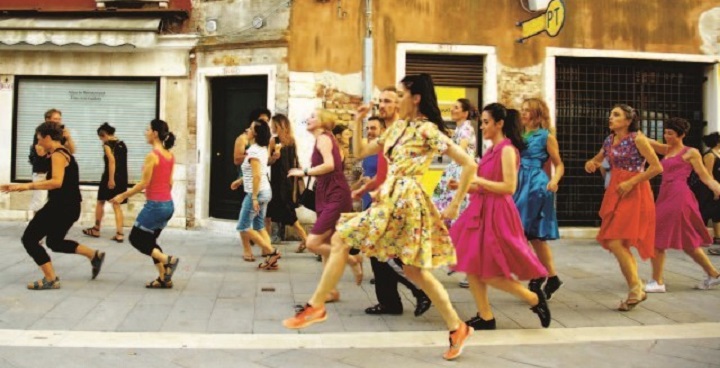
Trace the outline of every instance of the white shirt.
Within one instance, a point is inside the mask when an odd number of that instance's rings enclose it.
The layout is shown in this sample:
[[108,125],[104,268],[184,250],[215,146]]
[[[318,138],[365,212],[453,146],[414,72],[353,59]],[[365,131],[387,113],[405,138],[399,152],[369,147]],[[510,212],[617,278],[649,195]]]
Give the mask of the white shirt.
[[268,164],[269,154],[267,147],[262,147],[256,144],[252,144],[246,151],[246,157],[241,166],[241,169],[243,177],[243,184],[246,193],[253,194],[253,174],[250,160],[255,159],[259,160],[261,172],[260,183],[260,187],[258,192],[271,190],[270,184],[268,178],[268,174],[269,168]]

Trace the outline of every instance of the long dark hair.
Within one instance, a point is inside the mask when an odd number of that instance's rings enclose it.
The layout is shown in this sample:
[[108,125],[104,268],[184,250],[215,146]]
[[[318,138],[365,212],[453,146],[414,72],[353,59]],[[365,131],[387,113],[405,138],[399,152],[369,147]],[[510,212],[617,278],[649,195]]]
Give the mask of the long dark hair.
[[504,123],[502,129],[503,134],[510,139],[511,143],[520,151],[525,150],[527,146],[521,135],[519,119],[519,112],[514,109],[506,109],[505,106],[499,103],[492,103],[483,107],[483,111],[487,111],[492,117],[495,122],[503,121]]
[[255,143],[262,147],[268,147],[272,134],[268,123],[261,119],[258,119],[253,122],[254,124]]
[[158,137],[162,144],[165,149],[170,150],[174,146],[175,140],[175,135],[169,131],[169,126],[165,121],[158,119],[153,119],[150,124],[152,130],[158,133]]
[[412,95],[419,95],[421,98],[418,108],[420,113],[426,117],[430,121],[436,124],[440,131],[447,135],[448,131],[446,126],[442,118],[440,110],[437,101],[437,97],[434,89],[434,85],[431,76],[428,74],[421,74],[417,75],[407,75],[400,81]]

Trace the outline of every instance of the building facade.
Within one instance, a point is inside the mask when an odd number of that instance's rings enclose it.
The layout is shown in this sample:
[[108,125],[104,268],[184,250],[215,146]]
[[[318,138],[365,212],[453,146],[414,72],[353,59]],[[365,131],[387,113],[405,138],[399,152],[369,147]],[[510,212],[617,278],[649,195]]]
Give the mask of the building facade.
[[[84,143],[78,155],[82,167],[86,167],[84,221],[91,221],[96,190],[93,182],[101,154],[93,129],[104,121],[119,123],[118,134],[134,152],[146,152],[139,136],[152,115],[166,119],[178,136],[176,180],[176,213],[172,226],[232,228],[226,220],[235,218],[240,205],[236,194],[226,188],[237,172],[232,162],[232,147],[236,136],[248,126],[248,113],[260,105],[289,116],[295,127],[301,162],[307,165],[314,141],[302,123],[316,107],[334,109],[345,122],[362,101],[364,72],[372,64],[371,90],[376,97],[380,89],[397,83],[406,73],[429,72],[435,77],[442,110],[446,110],[458,97],[466,97],[481,105],[497,101],[516,108],[525,97],[543,97],[550,105],[566,169],[557,202],[562,226],[596,226],[602,187],[600,178],[583,173],[582,164],[598,150],[607,130],[607,114],[614,103],[627,103],[641,110],[644,130],[650,137],[662,137],[662,119],[673,115],[687,118],[694,126],[687,143],[698,146],[701,133],[720,129],[720,0],[681,0],[670,2],[627,0],[590,1],[565,0],[565,23],[556,38],[541,34],[518,43],[522,31],[515,24],[544,14],[527,10],[528,1],[428,0],[403,1],[333,0],[241,0],[125,1],[134,7],[98,11],[98,0],[68,0],[77,8],[50,9],[54,1],[0,0],[0,83],[0,182],[27,180],[26,153],[32,135],[28,131],[40,121],[43,110],[52,107],[62,109],[68,126]],[[27,192],[0,196],[0,219],[27,219]],[[372,34],[372,62],[364,57],[364,38]],[[138,202],[131,202],[127,217],[135,217]],[[303,212],[301,218],[311,223],[313,214]],[[105,9],[112,9],[113,1],[104,1]]]

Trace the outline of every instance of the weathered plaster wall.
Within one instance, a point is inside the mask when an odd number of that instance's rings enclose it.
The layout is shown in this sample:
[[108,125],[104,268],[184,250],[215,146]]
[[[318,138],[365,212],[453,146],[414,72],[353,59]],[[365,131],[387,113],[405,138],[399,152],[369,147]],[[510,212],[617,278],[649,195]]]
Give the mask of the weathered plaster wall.
[[[554,39],[541,34],[524,44],[515,43],[521,32],[513,24],[534,16],[521,8],[519,1],[463,0],[424,0],[382,1],[374,0],[373,19],[375,50],[375,86],[395,83],[395,45],[400,42],[409,42],[498,46],[499,63],[512,68],[522,68],[542,63],[546,47],[584,48],[696,54],[704,53],[703,42],[698,25],[701,14],[719,5],[717,0],[686,0],[668,1],[646,0],[566,1],[567,18],[563,31]],[[336,2],[294,1],[290,22],[290,44],[289,62],[291,71],[316,72],[327,70],[344,74],[360,71],[362,66],[362,44],[365,0],[343,0],[342,5],[347,14],[343,19],[337,18]]]

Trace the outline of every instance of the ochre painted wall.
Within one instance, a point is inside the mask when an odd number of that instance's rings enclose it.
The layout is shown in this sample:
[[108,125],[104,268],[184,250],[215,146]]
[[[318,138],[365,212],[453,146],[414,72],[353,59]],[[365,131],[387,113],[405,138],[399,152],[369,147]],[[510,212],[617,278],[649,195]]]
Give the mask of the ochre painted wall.
[[[373,18],[375,53],[375,85],[383,85],[395,82],[395,52],[397,43],[407,42],[496,46],[500,63],[512,67],[521,68],[541,63],[545,55],[545,47],[581,48],[700,54],[699,17],[702,12],[720,6],[720,0],[565,0],[567,16],[564,28],[557,37],[551,38],[544,34],[532,38],[522,45],[515,42],[521,33],[514,23],[531,18],[531,14],[522,9],[518,0],[373,0]],[[289,66],[291,71],[317,72],[327,70],[343,74],[361,71],[362,65],[362,39],[364,35],[365,0],[342,0],[342,7],[346,15],[344,19],[337,18],[337,1],[322,3],[313,0],[293,1],[289,34]]]

